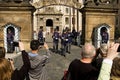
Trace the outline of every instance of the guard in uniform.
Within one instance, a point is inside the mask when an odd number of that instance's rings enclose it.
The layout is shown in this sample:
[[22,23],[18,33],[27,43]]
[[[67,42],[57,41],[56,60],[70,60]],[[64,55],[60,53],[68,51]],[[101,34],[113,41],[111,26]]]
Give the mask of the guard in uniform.
[[63,56],[66,56],[67,47],[68,43],[68,38],[66,30],[63,30],[63,32],[61,36],[61,48]]
[[10,29],[8,29],[7,36],[7,48],[8,46],[7,52],[9,53],[13,53],[14,49],[13,42],[14,39],[14,35]]
[[77,40],[77,44],[80,48],[81,46],[81,38],[82,32],[80,31],[78,33]]
[[38,33],[38,39],[40,43],[40,44],[44,43],[43,33],[43,29],[40,29]]
[[67,46],[67,52],[70,53],[71,51],[72,38],[73,36],[72,31],[71,33],[70,29],[68,29],[67,34],[68,41]]
[[102,40],[102,44],[105,43],[107,44],[109,39],[109,35],[107,31],[108,30],[104,30],[101,34]]
[[53,42],[53,52],[58,53],[58,49],[59,37],[60,39],[59,33],[57,29],[55,29],[53,35],[52,34]]

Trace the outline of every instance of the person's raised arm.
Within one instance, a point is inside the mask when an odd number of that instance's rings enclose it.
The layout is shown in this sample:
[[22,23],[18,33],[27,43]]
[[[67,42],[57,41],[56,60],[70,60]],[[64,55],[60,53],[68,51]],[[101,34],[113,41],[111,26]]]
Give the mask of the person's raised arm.
[[29,65],[30,64],[28,54],[25,50],[24,48],[24,44],[21,42],[19,42],[19,48],[22,53],[23,64],[25,65]]
[[118,54],[117,50],[119,45],[118,43],[112,43],[108,49],[107,56],[103,61],[102,64],[100,72],[98,79],[99,80],[110,80],[110,75],[112,66],[113,60]]
[[28,72],[30,68],[30,63],[29,59],[28,54],[25,50],[24,48],[24,44],[21,42],[19,42],[19,49],[21,50],[22,56],[23,66],[18,70],[16,69],[13,74],[11,80],[17,80],[19,77],[19,80],[24,80],[26,76],[27,79],[28,77]]

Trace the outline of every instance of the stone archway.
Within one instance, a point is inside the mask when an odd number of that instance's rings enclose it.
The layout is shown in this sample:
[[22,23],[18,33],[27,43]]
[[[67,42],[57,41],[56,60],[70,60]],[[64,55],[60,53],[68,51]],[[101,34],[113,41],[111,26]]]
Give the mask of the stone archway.
[[46,22],[46,26],[53,26],[53,20],[51,19],[47,19]]
[[7,35],[9,28],[11,30],[14,36],[14,41],[16,41],[20,40],[20,27],[16,26],[13,24],[6,24],[4,27],[4,46],[6,50],[7,53],[8,50],[7,39]]
[[46,28],[48,33],[53,32],[53,20],[51,19],[47,19],[46,22]]

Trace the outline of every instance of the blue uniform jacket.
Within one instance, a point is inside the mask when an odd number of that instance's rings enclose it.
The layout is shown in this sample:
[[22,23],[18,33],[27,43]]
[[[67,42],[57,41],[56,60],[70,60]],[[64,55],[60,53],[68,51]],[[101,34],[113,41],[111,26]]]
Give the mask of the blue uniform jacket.
[[63,33],[61,37],[61,44],[66,45],[68,42],[68,34],[67,33]]
[[39,31],[38,36],[39,41],[40,40],[43,39],[43,32],[41,31]]
[[68,34],[68,43],[72,43],[72,39],[73,35],[72,32],[68,32],[67,36]]
[[60,37],[58,32],[54,32],[52,38],[53,38],[53,42],[58,43],[59,41],[59,37]]

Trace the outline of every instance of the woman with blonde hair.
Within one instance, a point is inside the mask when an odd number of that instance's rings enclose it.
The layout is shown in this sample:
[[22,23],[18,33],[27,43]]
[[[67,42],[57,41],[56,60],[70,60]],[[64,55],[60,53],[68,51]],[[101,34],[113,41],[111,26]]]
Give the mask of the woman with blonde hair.
[[13,69],[11,64],[9,60],[8,62],[8,60],[4,58],[0,58],[0,80],[11,80],[11,76],[13,72]]

